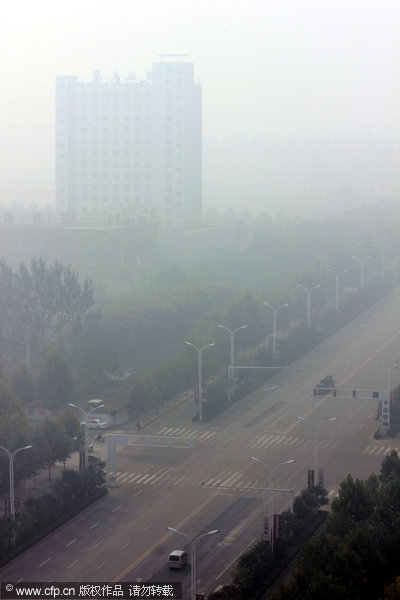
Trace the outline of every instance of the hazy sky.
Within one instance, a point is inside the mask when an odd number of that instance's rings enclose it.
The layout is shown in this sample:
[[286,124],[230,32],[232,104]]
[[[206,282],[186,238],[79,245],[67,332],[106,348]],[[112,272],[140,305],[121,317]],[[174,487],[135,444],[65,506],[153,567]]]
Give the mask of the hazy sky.
[[[161,53],[190,53],[195,66],[195,76],[203,86],[203,129],[206,147],[232,137],[281,139],[317,136],[350,136],[356,134],[386,136],[399,136],[400,76],[400,0],[140,0],[3,0],[0,27],[0,69],[2,85],[0,100],[0,203],[21,198],[25,203],[33,200],[51,204],[54,200],[54,87],[56,74],[73,74],[84,80],[91,80],[94,69],[100,69],[104,81],[110,79],[116,69],[123,80],[132,70],[142,79]],[[205,155],[205,177],[214,171]]]

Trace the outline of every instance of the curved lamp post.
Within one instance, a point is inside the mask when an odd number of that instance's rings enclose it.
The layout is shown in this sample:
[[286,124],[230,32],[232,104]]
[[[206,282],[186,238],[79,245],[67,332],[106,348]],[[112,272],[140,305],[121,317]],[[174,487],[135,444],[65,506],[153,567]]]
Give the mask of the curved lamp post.
[[[281,462],[274,466],[270,471],[269,486],[270,484],[270,499],[269,508],[270,530],[270,541],[271,551],[274,552],[274,533],[273,510],[274,480],[274,471],[280,466],[287,464],[291,464],[297,461],[294,459],[289,459],[289,460]],[[250,460],[261,463],[268,467],[267,463],[260,459],[250,456]]]
[[280,309],[290,306],[287,304],[281,305],[275,308],[275,307],[266,302],[262,303],[273,310],[273,353],[274,359],[276,356],[276,342],[277,320],[277,314]]
[[316,289],[321,287],[319,284],[309,288],[306,287],[301,284],[297,284],[297,287],[301,288],[305,290],[307,294],[307,324],[309,328],[310,326],[310,315],[311,317],[310,302],[311,292]]
[[350,271],[350,269],[345,269],[339,272],[337,272],[329,268],[325,270],[334,274],[336,279],[335,289],[336,295],[336,299],[335,303],[336,307],[336,312],[339,312],[339,277],[343,274]]
[[9,467],[10,501],[10,513],[13,524],[13,533],[12,538],[13,546],[15,546],[15,529],[14,525],[15,515],[15,511],[14,482],[14,458],[18,452],[32,448],[32,445],[28,445],[15,450],[16,451],[11,452],[6,448],[0,445],[0,448],[7,454],[9,461]]
[[363,258],[352,255],[354,256],[351,257],[360,262],[360,289],[362,290],[364,286],[364,264],[367,260],[373,258],[370,255]]
[[374,247],[379,249],[381,252],[381,274],[382,278],[384,278],[385,266],[385,249],[392,246],[392,244],[390,243],[383,246],[376,244],[374,244]]
[[226,330],[230,335],[230,360],[229,379],[229,383],[233,382],[234,378],[234,369],[233,367],[235,359],[234,356],[234,334],[238,331],[242,329],[247,328],[247,325],[243,325],[233,330],[232,330],[225,326],[220,324],[216,325],[222,329]]
[[202,424],[203,420],[203,399],[202,378],[202,353],[205,349],[210,347],[215,346],[215,343],[211,343],[204,346],[200,348],[194,344],[193,344],[185,340],[185,344],[186,344],[192,347],[197,351],[198,355],[198,376],[199,398],[199,420]]
[[88,411],[83,410],[82,408],[77,405],[72,403],[68,403],[68,405],[74,408],[80,410],[84,415],[85,413],[85,441],[84,445],[85,465],[85,469],[89,468],[88,467],[88,415],[96,410],[101,408],[105,406],[104,404],[97,406]]
[[[318,476],[318,450],[319,438],[318,433],[319,427],[326,423],[337,421],[339,417],[334,417],[327,420],[321,422],[315,427],[314,432],[314,479],[317,480]],[[298,416],[297,419],[301,421],[307,421],[307,419]],[[315,482],[314,480],[314,485],[316,485]]]
[[193,539],[186,534],[176,529],[171,527],[167,527],[167,530],[181,535],[185,537],[189,541],[191,545],[191,582],[192,600],[196,600],[196,547],[199,540],[204,537],[210,535],[215,534],[220,532],[220,530],[216,529],[210,531],[200,535]]

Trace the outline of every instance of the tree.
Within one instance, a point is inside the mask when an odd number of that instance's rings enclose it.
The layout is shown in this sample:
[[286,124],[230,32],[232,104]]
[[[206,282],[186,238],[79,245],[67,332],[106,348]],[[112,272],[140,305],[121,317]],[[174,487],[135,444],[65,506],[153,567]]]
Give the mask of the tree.
[[339,533],[345,533],[358,522],[366,519],[372,514],[374,506],[364,482],[358,479],[354,480],[350,474],[341,482],[338,496],[332,501],[331,508],[331,516],[330,527],[331,531]]
[[318,510],[321,506],[325,506],[329,503],[327,490],[321,486],[314,486],[314,487],[305,489],[301,491],[300,495],[296,496],[293,506],[293,512],[296,517],[301,520],[307,519],[315,515]]
[[65,357],[60,351],[54,349],[49,352],[45,361],[37,377],[37,389],[39,397],[43,406],[54,410],[58,408],[63,408],[73,399],[74,389],[74,381],[72,372]]
[[72,450],[79,448],[83,441],[84,437],[83,429],[80,424],[80,422],[70,408],[66,407],[62,412],[57,415],[55,422],[60,426],[64,433],[70,441]]
[[72,445],[71,441],[64,432],[61,426],[55,422],[47,419],[33,431],[33,445],[35,452],[38,456],[48,468],[48,478],[51,479],[51,466],[57,461],[65,462],[70,453]]
[[36,394],[35,383],[33,377],[27,368],[23,363],[14,373],[11,380],[11,386],[15,394],[24,406],[35,406],[36,398],[37,398]]
[[[14,395],[9,385],[4,381],[0,379],[0,445],[4,447],[11,452],[30,444],[30,431],[26,415],[19,401]],[[15,467],[14,475],[16,483],[29,472],[29,463],[30,459],[27,452],[18,453],[15,463]],[[5,451],[0,451],[0,490],[7,490],[9,477],[8,460]]]
[[400,460],[398,455],[396,451],[392,450],[390,454],[385,457],[381,464],[381,468],[379,476],[379,481],[385,484],[394,479],[400,477]]

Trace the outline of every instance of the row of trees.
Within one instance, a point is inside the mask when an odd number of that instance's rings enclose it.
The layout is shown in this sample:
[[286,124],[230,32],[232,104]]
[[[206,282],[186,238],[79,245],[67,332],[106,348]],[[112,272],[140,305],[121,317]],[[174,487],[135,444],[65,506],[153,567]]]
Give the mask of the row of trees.
[[68,403],[74,399],[75,385],[73,373],[64,354],[54,347],[48,354],[35,378],[23,363],[13,374],[10,381],[12,390],[21,403],[25,407],[31,407],[46,408],[54,410],[62,410]]
[[30,344],[35,353],[42,357],[55,344],[61,347],[67,328],[77,328],[94,303],[92,283],[88,278],[81,285],[77,273],[69,266],[62,265],[57,262],[48,266],[42,258],[33,258],[28,266],[21,262],[16,272],[1,258],[0,263],[0,359],[11,357],[15,360],[19,357],[26,355],[26,347]]
[[328,505],[327,490],[320,486],[308,489],[304,489],[293,501],[293,512],[285,511],[281,516],[281,537],[274,542],[274,552],[272,552],[269,541],[260,540],[253,548],[241,555],[232,576],[232,584],[225,585],[221,590],[209,594],[209,600],[242,600],[250,598],[255,600],[263,596],[267,588],[284,568],[301,546],[325,520],[327,513],[319,508]]
[[52,529],[58,526],[74,514],[106,492],[105,483],[104,462],[94,456],[87,470],[79,471],[64,469],[61,474],[61,478],[52,483],[48,490],[40,495],[33,495],[28,497],[14,524],[8,516],[0,517],[0,562],[4,562],[21,546],[26,546],[47,534]]
[[382,462],[379,475],[372,474],[365,480],[354,479],[350,474],[341,482],[338,495],[333,501],[327,525],[323,532],[308,542],[295,562],[290,581],[287,586],[282,586],[269,596],[270,600],[321,600],[362,598],[363,600],[394,599],[399,597],[396,580],[399,576],[400,552],[400,461],[396,452],[392,451]]
[[300,542],[304,545],[293,563],[290,581],[286,586],[282,584],[268,593],[268,600],[324,600],[361,598],[365,600],[398,600],[400,587],[399,567],[400,553],[400,461],[396,452],[392,451],[382,462],[379,475],[371,474],[366,480],[354,479],[350,474],[341,482],[337,497],[332,501],[330,513],[321,532],[307,541],[311,534],[320,507],[328,503],[326,490],[319,487],[303,491],[295,500],[293,513],[286,512],[282,514],[282,537],[277,541],[272,555],[269,543],[261,541],[252,549],[241,556],[233,573],[232,583],[209,595],[209,600],[240,600],[265,597],[266,590],[281,571]]
[[[216,346],[203,353],[203,364],[204,382],[207,378],[213,381],[208,390],[204,416],[210,418],[220,410],[226,407],[227,383],[223,366],[229,364],[229,334],[217,326],[221,324],[232,329],[246,325],[235,337],[235,351],[239,353],[258,346],[258,350],[240,358],[240,363],[257,366],[284,365],[288,364],[371,304],[391,288],[391,281],[377,278],[369,281],[362,290],[352,289],[347,292],[342,300],[340,314],[331,306],[332,295],[327,288],[319,291],[319,306],[315,313],[313,327],[307,327],[305,321],[305,294],[291,281],[279,290],[271,301],[276,306],[290,300],[289,307],[279,312],[280,344],[278,361],[274,358],[270,349],[262,345],[263,340],[272,330],[272,311],[264,306],[262,293],[248,293],[220,305],[207,313],[188,337],[199,347],[215,341]],[[137,381],[126,400],[126,407],[132,417],[138,419],[148,411],[159,407],[173,396],[197,383],[197,355],[186,345],[182,343],[180,348],[170,360]],[[236,399],[266,380],[273,372],[260,370],[255,372],[241,371],[238,376],[240,388],[236,395]],[[315,283],[326,270],[325,265],[319,265],[311,284]],[[297,274],[297,281],[308,281],[309,269],[306,274]]]
[[[34,427],[30,426],[21,403],[13,393],[10,387],[5,381],[0,379],[0,445],[11,451],[29,445],[33,445],[29,450],[18,453],[15,459],[14,475],[16,484],[23,479],[36,475],[44,468],[48,469],[49,479],[51,475],[51,466],[58,461],[65,462],[72,452],[80,447],[83,437],[83,433],[78,420],[68,407],[58,414],[57,418],[50,420],[46,420]],[[9,480],[8,459],[6,453],[1,450],[0,455],[0,492],[8,492]]]

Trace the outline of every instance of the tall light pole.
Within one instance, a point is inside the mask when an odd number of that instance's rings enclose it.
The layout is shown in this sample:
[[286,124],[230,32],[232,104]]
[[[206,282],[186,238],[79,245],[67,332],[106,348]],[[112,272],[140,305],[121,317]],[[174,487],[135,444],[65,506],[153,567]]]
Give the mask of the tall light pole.
[[336,311],[338,314],[339,310],[339,277],[343,274],[350,271],[350,269],[345,269],[339,272],[336,272],[329,268],[325,270],[334,274],[336,279],[336,284],[335,288],[336,292]]
[[89,468],[88,467],[88,415],[96,410],[101,408],[105,406],[104,404],[97,406],[88,411],[83,410],[82,408],[77,405],[72,403],[68,403],[68,405],[72,407],[81,411],[85,416],[85,441],[84,445],[85,463],[85,469]]
[[200,535],[193,539],[186,534],[176,529],[171,527],[167,527],[167,530],[181,535],[185,537],[189,541],[191,545],[191,584],[192,600],[196,600],[196,547],[199,540],[204,537],[210,535],[215,534],[220,532],[220,530],[216,529],[210,531]]
[[229,332],[230,336],[230,358],[229,379],[230,383],[232,383],[234,379],[234,370],[233,365],[235,364],[234,347],[234,334],[238,331],[242,329],[247,328],[247,325],[243,325],[233,330],[233,331],[224,325],[218,324],[218,327],[223,329]]
[[18,452],[32,448],[32,445],[28,445],[15,450],[15,451],[11,452],[6,448],[0,445],[0,449],[1,449],[7,454],[9,461],[9,478],[10,500],[10,512],[13,522],[15,518],[15,508],[14,503],[15,505],[14,488],[14,460],[15,456]]
[[364,264],[366,261],[367,260],[372,258],[370,255],[363,258],[355,256],[352,256],[355,260],[359,260],[360,264],[360,289],[362,290],[364,286]]
[[300,284],[297,284],[297,287],[304,289],[307,293],[307,323],[308,327],[310,327],[310,323],[311,311],[310,307],[311,303],[310,301],[311,293],[314,290],[321,287],[319,284],[314,286],[310,288],[308,288]]
[[[318,457],[319,431],[319,427],[324,424],[338,420],[338,417],[334,417],[327,420],[322,421],[316,426],[314,430],[314,485],[318,485],[315,483],[318,479]],[[298,420],[302,421],[306,421],[308,420],[302,417],[297,417]]]
[[[273,503],[274,487],[274,471],[280,466],[287,464],[291,464],[297,461],[294,459],[290,459],[279,463],[273,467],[270,471],[269,486],[270,496],[269,509],[270,531],[270,541],[271,551],[274,552],[274,530],[273,513],[274,507]],[[250,460],[264,464],[265,466],[269,466],[262,460],[251,456]]]
[[210,347],[215,346],[215,343],[211,343],[204,346],[200,348],[197,346],[185,340],[185,344],[186,344],[192,347],[197,351],[198,355],[198,376],[199,398],[199,420],[202,424],[203,420],[203,399],[202,378],[202,353],[205,349]]
[[262,303],[266,306],[267,306],[273,310],[273,356],[275,359],[276,355],[276,342],[277,320],[277,314],[280,309],[290,306],[287,304],[281,305],[275,308],[273,306],[266,302]]
[[[385,353],[383,353],[385,360],[386,358],[388,362],[387,383],[387,388],[390,394],[392,386],[391,382],[392,376],[392,370],[393,366],[398,369],[399,367],[399,362],[397,358],[400,354],[400,352],[398,352],[390,356],[385,356]],[[382,352],[381,351],[376,349],[373,352],[378,354]],[[394,361],[393,363],[393,359],[397,359]]]
[[384,278],[385,266],[385,249],[392,246],[392,244],[390,243],[382,246],[377,244],[374,244],[374,247],[378,248],[381,252],[381,273],[382,279]]

